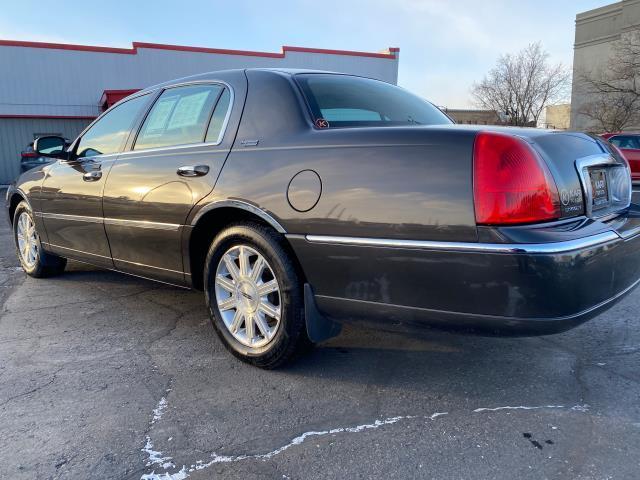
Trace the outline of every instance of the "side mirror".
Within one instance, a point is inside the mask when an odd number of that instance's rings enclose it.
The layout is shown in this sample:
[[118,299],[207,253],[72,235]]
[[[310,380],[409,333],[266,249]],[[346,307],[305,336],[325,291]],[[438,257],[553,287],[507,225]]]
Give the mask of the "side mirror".
[[45,136],[36,139],[33,144],[33,148],[36,153],[42,156],[54,158],[67,158],[67,153],[66,151],[67,143],[64,138],[55,136]]

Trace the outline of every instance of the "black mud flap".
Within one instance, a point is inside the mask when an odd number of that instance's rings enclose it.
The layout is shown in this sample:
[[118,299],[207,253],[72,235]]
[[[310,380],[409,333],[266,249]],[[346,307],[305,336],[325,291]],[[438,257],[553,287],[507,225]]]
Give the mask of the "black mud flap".
[[306,283],[304,285],[304,294],[305,316],[307,332],[309,339],[314,343],[318,343],[329,339],[336,336],[341,332],[342,326],[338,323],[331,320],[324,316],[318,309],[314,298],[313,291],[310,285]]

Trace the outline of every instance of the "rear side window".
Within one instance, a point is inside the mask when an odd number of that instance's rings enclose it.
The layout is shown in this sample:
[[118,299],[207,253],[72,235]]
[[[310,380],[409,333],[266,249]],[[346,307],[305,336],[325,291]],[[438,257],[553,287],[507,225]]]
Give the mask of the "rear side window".
[[203,142],[212,111],[224,89],[221,85],[193,85],[181,87],[171,88],[164,91],[157,100],[144,122],[133,149],[136,150],[190,144]]
[[640,137],[634,136],[615,136],[610,138],[610,142],[614,145],[619,148],[630,149],[640,149]]
[[229,111],[231,95],[229,90],[225,88],[220,97],[217,103],[209,124],[205,140],[207,142],[212,142],[219,143],[222,139],[224,127],[224,123],[227,118],[228,111]]
[[85,132],[78,144],[76,151],[77,157],[89,157],[104,154],[110,154],[120,152],[124,142],[126,141],[134,122],[149,99],[149,95],[143,95],[127,101],[116,106],[105,114]]
[[451,124],[451,120],[432,104],[401,88],[381,81],[353,76],[332,74],[297,74],[295,78],[307,100],[315,121],[325,120],[329,127],[367,126],[426,125]]

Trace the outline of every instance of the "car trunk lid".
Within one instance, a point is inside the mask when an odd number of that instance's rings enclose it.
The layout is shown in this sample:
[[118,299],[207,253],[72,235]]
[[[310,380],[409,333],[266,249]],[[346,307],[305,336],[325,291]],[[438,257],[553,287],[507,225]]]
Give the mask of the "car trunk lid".
[[562,218],[584,215],[590,218],[601,218],[614,215],[628,208],[631,200],[631,180],[628,162],[608,143],[586,134],[571,132],[562,133],[548,132],[529,139],[533,146],[541,155],[550,169],[558,187],[561,202]]

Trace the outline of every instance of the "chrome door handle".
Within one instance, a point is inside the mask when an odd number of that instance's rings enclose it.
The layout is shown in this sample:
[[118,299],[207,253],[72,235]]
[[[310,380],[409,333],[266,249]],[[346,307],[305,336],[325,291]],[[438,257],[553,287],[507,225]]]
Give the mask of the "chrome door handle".
[[206,175],[209,171],[209,166],[205,165],[199,165],[195,166],[182,166],[178,168],[177,173],[178,175],[186,177],[193,177],[202,176]]
[[103,173],[99,170],[95,170],[83,174],[83,180],[89,182],[97,181],[97,180],[101,179]]

